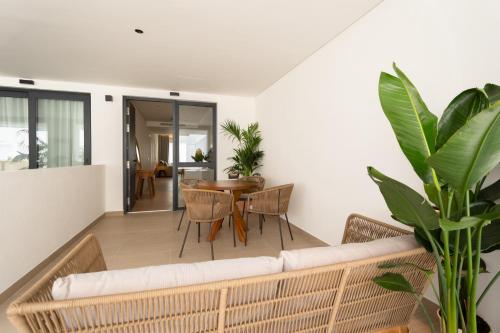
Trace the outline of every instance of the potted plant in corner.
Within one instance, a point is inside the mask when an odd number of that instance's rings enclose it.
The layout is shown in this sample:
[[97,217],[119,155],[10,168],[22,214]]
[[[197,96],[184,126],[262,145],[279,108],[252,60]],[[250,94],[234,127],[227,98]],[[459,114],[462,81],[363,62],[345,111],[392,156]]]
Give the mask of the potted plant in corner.
[[[460,329],[468,333],[480,333],[477,314],[477,309],[484,297],[499,277],[499,272],[494,273],[490,281],[481,293],[478,289],[478,275],[486,270],[480,254],[500,249],[500,206],[496,202],[500,197],[500,181],[493,179],[493,185],[485,187],[485,181],[489,174],[500,163],[500,87],[489,83],[482,89],[474,88],[463,91],[451,101],[440,119],[430,112],[415,87],[401,70],[394,65],[396,76],[381,72],[379,83],[379,95],[382,108],[392,127],[402,151],[423,183],[422,191],[426,193],[426,199],[417,191],[389,177],[372,167],[368,167],[368,174],[378,186],[390,211],[396,220],[413,228],[416,239],[434,255],[437,267],[438,287],[432,286],[439,303],[442,332],[455,333]],[[397,273],[397,267],[406,263],[386,263],[380,269],[393,269],[375,278],[374,282],[387,289],[412,293],[420,297],[403,275]],[[423,271],[430,278],[431,272]],[[427,314],[433,332],[432,322]],[[490,331],[487,326],[484,332]]]
[[264,152],[259,148],[262,141],[262,136],[257,122],[249,124],[246,129],[242,129],[237,123],[232,120],[227,120],[221,125],[223,133],[237,143],[237,147],[233,148],[234,156],[227,158],[232,161],[232,165],[224,170],[229,174],[229,178],[238,178],[239,175],[247,176],[251,176],[258,168],[262,166],[262,160],[264,156]]

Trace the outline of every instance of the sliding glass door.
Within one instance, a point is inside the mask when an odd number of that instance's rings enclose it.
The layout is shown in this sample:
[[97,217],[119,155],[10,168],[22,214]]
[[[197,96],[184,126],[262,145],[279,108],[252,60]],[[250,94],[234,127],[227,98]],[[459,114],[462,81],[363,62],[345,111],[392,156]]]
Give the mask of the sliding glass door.
[[[155,168],[145,166],[147,162],[141,163],[141,169],[154,171],[156,180],[159,187],[162,179],[168,184],[166,198],[172,204],[160,209],[175,210],[184,206],[179,184],[183,179],[216,180],[216,159],[217,153],[216,130],[216,103],[182,101],[124,96],[123,123],[124,147],[123,156],[124,212],[137,211],[137,203],[134,199],[141,196],[134,188],[137,183],[136,170],[138,159],[136,139],[137,129],[135,123],[136,113],[141,111],[146,114],[145,124],[152,136],[154,144],[151,149],[151,156],[155,155],[155,160],[160,161]],[[152,195],[149,198],[152,202],[162,196]],[[161,104],[168,104],[170,107],[161,107]],[[148,110],[148,103],[153,103],[154,107],[150,105]],[[145,145],[140,149],[145,149]]]
[[174,210],[184,206],[179,184],[183,179],[216,180],[216,104],[212,103],[191,102],[177,101],[174,116],[174,149],[173,153],[174,157]]

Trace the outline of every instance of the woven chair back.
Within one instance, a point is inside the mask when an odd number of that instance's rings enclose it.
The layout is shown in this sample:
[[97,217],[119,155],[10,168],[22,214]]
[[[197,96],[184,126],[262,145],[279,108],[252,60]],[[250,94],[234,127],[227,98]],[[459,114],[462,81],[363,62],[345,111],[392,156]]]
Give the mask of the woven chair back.
[[185,189],[183,192],[184,199],[188,213],[189,219],[193,222],[213,222],[224,218],[232,212],[232,206],[233,196],[228,193],[216,191],[193,189]]
[[249,201],[248,210],[249,212],[265,214],[270,215],[282,215],[288,212],[289,203],[293,189],[294,185],[292,184],[288,184],[284,185],[272,187],[262,191],[256,192],[249,194]]

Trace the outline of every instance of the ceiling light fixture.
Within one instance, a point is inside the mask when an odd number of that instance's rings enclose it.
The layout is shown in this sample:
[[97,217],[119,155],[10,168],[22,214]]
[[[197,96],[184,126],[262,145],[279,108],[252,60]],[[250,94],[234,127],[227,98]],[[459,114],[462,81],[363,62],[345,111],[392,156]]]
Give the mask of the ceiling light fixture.
[[139,29],[134,29],[135,32],[139,34],[143,34],[144,33],[143,30]]

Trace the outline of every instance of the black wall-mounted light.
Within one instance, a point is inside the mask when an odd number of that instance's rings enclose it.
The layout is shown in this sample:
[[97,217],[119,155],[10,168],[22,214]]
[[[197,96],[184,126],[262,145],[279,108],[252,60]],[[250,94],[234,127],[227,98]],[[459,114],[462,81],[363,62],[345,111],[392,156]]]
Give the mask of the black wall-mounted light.
[[139,34],[143,34],[145,32],[141,29],[135,28],[137,29],[134,29],[135,32]]
[[22,84],[34,85],[36,83],[32,80],[26,79],[19,79],[19,83]]

